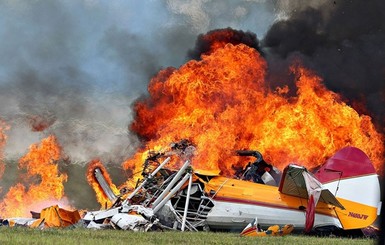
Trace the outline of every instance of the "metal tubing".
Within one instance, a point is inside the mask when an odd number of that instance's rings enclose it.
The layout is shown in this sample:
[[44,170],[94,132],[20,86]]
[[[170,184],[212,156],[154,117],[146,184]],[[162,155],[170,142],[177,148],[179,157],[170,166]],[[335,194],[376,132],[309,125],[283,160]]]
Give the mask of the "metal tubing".
[[146,179],[129,195],[125,201],[126,201],[132,198],[142,187],[146,184],[148,179],[154,177],[157,172],[166,164],[170,161],[171,157],[167,157]]
[[103,189],[103,191],[111,202],[115,202],[117,197],[114,193],[111,188],[108,184],[103,175],[100,169],[98,168],[97,167],[94,171],[94,175],[101,188]]
[[192,176],[193,178],[192,174],[190,174],[188,187],[187,191],[186,200],[184,211],[184,215],[183,216],[181,229],[182,233],[184,231],[186,222],[187,216],[188,207],[190,198],[190,194],[192,182]]
[[188,159],[177,173],[175,177],[172,180],[167,186],[166,188],[152,204],[152,207],[154,207],[158,205],[167,194],[168,192],[176,182],[180,179],[182,174],[183,174],[185,170],[188,166],[189,165],[189,161]]
[[160,210],[171,197],[176,193],[187,180],[191,174],[189,173],[187,173],[183,178],[168,194],[158,205],[154,207],[153,212],[154,213],[155,213]]

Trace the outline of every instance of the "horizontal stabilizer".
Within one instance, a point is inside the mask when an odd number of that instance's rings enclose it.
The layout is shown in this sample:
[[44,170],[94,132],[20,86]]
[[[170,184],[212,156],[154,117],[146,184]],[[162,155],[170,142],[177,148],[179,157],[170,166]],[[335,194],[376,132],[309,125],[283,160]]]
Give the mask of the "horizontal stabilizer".
[[[308,199],[309,195],[307,190],[307,186],[306,182],[310,181],[321,189],[321,193],[319,201],[344,209],[344,207],[335,197],[329,190],[324,188],[320,182],[310,173],[308,172],[306,168],[298,165],[291,164],[284,169],[279,188],[280,192],[287,195]],[[307,175],[307,179],[304,178],[304,174]]]

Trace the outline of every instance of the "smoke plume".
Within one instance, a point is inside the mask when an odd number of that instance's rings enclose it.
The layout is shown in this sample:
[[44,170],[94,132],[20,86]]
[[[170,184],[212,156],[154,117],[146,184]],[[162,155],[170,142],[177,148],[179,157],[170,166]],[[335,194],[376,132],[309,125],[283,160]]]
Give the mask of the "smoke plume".
[[283,5],[283,1],[277,3],[276,8],[285,10],[286,16],[272,25],[263,39],[263,50],[268,53],[267,58],[270,64],[272,80],[279,84],[282,77],[276,74],[283,74],[291,60],[299,57],[306,66],[314,70],[323,78],[325,83],[328,88],[345,96],[348,103],[354,107],[357,111],[371,115],[379,128],[383,130],[385,119],[385,20],[383,13],[385,3],[380,0],[366,2],[358,1],[319,1],[317,5],[311,2],[307,5],[301,5],[302,1],[292,1],[290,6]]

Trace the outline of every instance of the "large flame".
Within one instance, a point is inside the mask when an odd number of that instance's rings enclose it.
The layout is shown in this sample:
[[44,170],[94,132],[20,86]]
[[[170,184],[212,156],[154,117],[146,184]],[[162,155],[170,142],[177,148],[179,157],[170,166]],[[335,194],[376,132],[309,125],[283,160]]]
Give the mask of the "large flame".
[[223,47],[216,46],[209,55],[202,55],[202,61],[190,61],[178,69],[170,68],[161,71],[149,83],[149,98],[137,102],[135,106],[136,118],[130,128],[147,141],[144,148],[123,164],[124,168],[138,173],[145,149],[150,149],[186,138],[193,142],[198,149],[193,161],[193,167],[208,170],[219,170],[226,175],[233,175],[233,165],[241,165],[239,158],[234,156],[234,151],[240,149],[250,149],[259,150],[267,161],[281,169],[293,162],[312,168],[320,165],[338,150],[347,145],[355,146],[367,153],[379,172],[382,168],[384,149],[382,135],[376,131],[369,116],[359,114],[348,105],[342,102],[339,95],[325,88],[321,78],[299,65],[294,65],[292,71],[296,78],[296,91],[290,92],[296,96],[289,96],[289,87],[280,87],[272,91],[268,88],[265,78],[267,63],[256,50],[242,44],[234,45],[228,44]]
[[61,205],[66,205],[66,200],[64,194],[64,189],[63,182],[67,180],[67,175],[59,172],[57,163],[61,157],[61,149],[54,136],[49,136],[41,141],[40,145],[36,144],[31,145],[28,153],[19,160],[19,169],[26,170],[24,174],[20,176],[21,182],[10,188],[0,204],[0,216],[4,217],[21,216],[28,217],[31,210],[41,211],[39,210],[53,204],[61,203]]

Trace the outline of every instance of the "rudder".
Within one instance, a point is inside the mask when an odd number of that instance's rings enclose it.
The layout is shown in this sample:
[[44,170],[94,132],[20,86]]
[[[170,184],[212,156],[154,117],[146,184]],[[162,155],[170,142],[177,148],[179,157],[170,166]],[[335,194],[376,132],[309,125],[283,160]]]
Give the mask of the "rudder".
[[321,183],[333,193],[345,208],[345,211],[336,207],[336,213],[344,229],[357,229],[364,228],[372,224],[376,219],[380,211],[379,208],[381,206],[380,193],[380,186],[378,176],[373,165],[367,155],[362,151],[355,147],[345,147],[339,151],[334,155],[314,174]]

